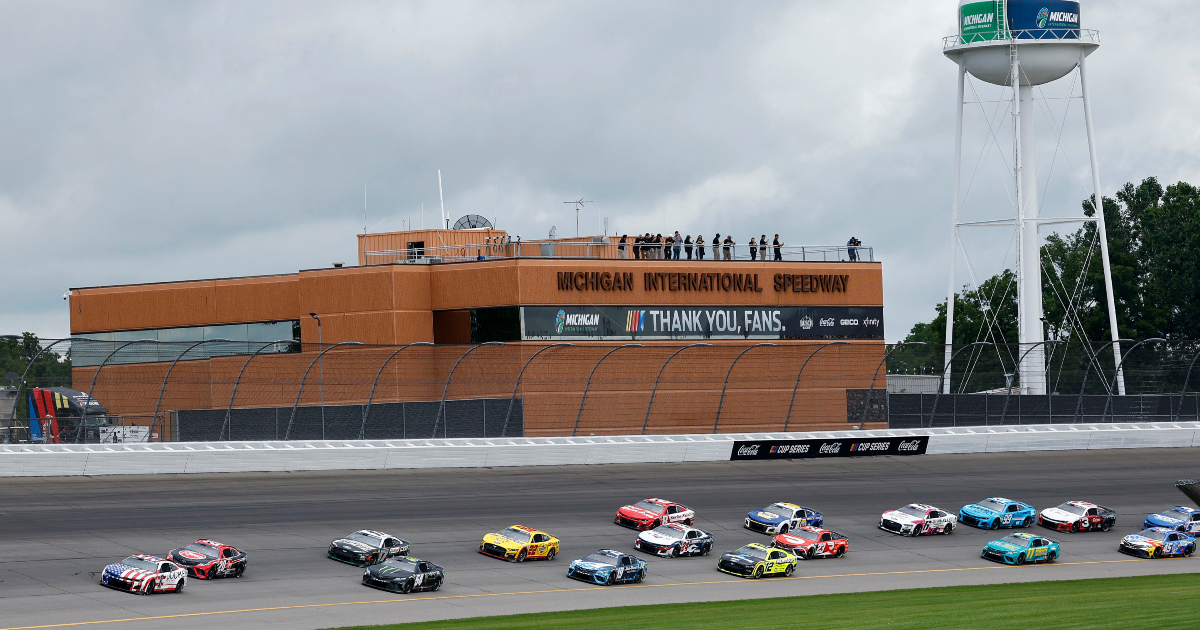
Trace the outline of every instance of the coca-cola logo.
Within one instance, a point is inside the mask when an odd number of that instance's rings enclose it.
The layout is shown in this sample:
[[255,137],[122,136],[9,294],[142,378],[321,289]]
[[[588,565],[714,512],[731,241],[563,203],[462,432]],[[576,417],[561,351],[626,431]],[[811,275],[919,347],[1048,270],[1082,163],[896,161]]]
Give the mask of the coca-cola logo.
[[821,445],[819,449],[819,453],[826,454],[839,453],[841,448],[842,444],[841,442],[837,442],[833,443],[825,443]]
[[749,445],[743,446],[738,449],[738,456],[757,456],[760,446],[761,445],[755,444],[753,445]]
[[901,452],[914,452],[919,450],[920,441],[915,439],[910,441],[901,441],[898,446],[898,450]]

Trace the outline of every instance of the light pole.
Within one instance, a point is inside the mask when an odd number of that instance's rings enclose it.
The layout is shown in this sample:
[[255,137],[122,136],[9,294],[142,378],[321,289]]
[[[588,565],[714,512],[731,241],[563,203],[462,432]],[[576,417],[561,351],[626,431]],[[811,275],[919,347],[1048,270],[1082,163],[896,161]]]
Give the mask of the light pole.
[[323,352],[322,323],[320,317],[314,312],[310,312],[309,316],[317,321],[318,329],[318,356],[319,378],[320,404],[321,414],[322,439],[325,439],[325,420],[324,397],[323,387],[324,383],[323,378]]

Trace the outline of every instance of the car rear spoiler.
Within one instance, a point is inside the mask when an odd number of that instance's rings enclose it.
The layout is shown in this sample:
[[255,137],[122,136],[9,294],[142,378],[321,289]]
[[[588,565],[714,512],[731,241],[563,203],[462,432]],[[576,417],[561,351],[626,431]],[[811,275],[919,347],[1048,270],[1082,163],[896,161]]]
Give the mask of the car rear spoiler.
[[1188,498],[1200,508],[1200,480],[1187,479],[1176,481],[1175,487],[1188,497]]

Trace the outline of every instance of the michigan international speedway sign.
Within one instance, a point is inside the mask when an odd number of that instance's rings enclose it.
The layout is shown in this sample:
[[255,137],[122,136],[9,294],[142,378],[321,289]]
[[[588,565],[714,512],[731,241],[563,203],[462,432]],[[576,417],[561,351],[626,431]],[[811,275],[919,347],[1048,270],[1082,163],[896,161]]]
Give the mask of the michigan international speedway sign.
[[735,441],[731,453],[730,460],[799,459],[892,455],[924,455],[928,446],[929,436],[909,436],[907,437],[871,438],[856,439],[844,438],[784,440]]

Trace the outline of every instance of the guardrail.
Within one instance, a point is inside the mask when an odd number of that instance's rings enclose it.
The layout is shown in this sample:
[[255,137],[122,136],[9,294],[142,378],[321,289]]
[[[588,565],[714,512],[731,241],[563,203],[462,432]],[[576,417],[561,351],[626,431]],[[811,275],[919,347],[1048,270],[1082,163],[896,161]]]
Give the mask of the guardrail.
[[577,258],[620,260],[676,260],[711,261],[748,260],[806,262],[874,262],[873,247],[859,245],[851,246],[809,246],[781,245],[778,249],[770,244],[753,248],[746,243],[715,247],[710,244],[679,245],[678,253],[673,245],[606,242],[540,241],[498,240],[464,245],[366,251],[364,255],[366,264],[420,264],[516,258]]
[[704,435],[655,435],[490,439],[385,440],[339,440],[276,442],[160,443],[98,445],[0,445],[0,477],[204,473],[227,472],[430,468],[721,461],[730,459],[733,442],[748,440],[860,439],[891,437],[930,436],[927,454],[940,454],[1094,449],[1188,447],[1200,446],[1200,422],[1070,425],[1044,425],[943,429],[792,432]]
[[1040,29],[1008,30],[992,33],[985,33],[947,36],[943,38],[943,50],[965,45],[992,43],[1025,43],[1033,41],[1055,41],[1099,44],[1099,31],[1091,29],[1067,28],[1055,28],[1051,29]]

